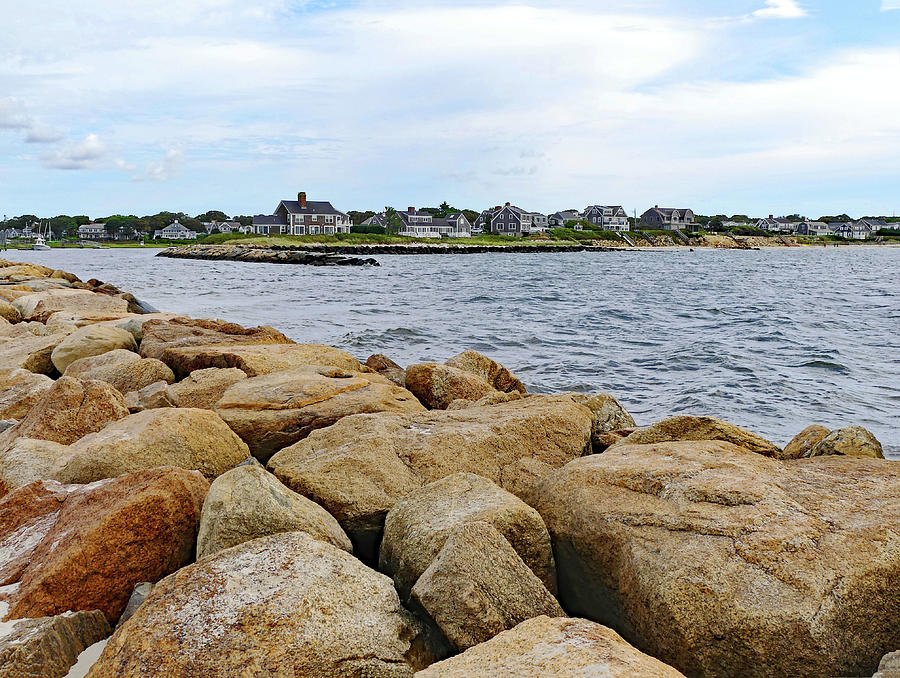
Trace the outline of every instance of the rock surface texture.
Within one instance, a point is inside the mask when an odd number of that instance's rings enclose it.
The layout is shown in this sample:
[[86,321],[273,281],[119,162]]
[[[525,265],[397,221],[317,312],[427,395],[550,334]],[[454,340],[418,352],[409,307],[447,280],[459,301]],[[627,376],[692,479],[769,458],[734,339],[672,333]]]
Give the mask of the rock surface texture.
[[581,678],[685,678],[678,671],[638,651],[610,629],[583,619],[566,619],[538,617],[524,622],[484,643],[417,673],[415,678]]
[[334,515],[354,542],[357,554],[369,561],[376,558],[386,513],[410,492],[449,475],[462,472],[477,474],[509,490],[520,487],[521,474],[529,467],[532,483],[541,475],[584,454],[590,445],[591,413],[566,397],[531,397],[502,405],[453,411],[436,411],[405,415],[382,414],[347,417],[273,456],[268,467],[290,488],[316,501]]
[[485,379],[473,373],[438,363],[422,363],[408,366],[405,373],[405,387],[410,391],[429,409],[447,409],[451,402],[458,399],[476,401],[495,390]]
[[0,370],[0,419],[23,419],[44,394],[55,382],[48,376],[21,369],[13,369],[11,370]]
[[637,647],[693,676],[808,677],[871,675],[885,652],[900,645],[900,591],[895,584],[900,573],[900,463],[880,460],[832,457],[784,462],[767,458],[724,441],[615,446],[603,454],[574,461],[544,480],[533,501],[549,527],[557,560],[560,600],[567,611],[612,626]]
[[65,375],[82,379],[94,379],[104,381],[111,385],[124,395],[130,392],[139,390],[154,383],[161,381],[172,383],[176,379],[170,368],[157,359],[144,359],[130,350],[116,349],[99,355],[81,358],[70,363],[65,370]]
[[167,360],[171,363],[179,374],[185,375],[197,370],[213,368],[225,369],[232,368],[241,369],[247,376],[254,377],[305,366],[320,365],[358,372],[361,368],[360,363],[346,351],[322,345],[276,344],[271,343],[258,345],[191,346],[180,348],[171,348],[166,351]]
[[784,448],[778,458],[785,460],[792,459],[797,459],[810,456],[808,453],[822,440],[828,436],[831,432],[828,428],[818,425],[810,425],[794,437]]
[[463,370],[479,376],[486,381],[496,390],[509,393],[513,392],[526,393],[526,389],[522,382],[505,367],[501,364],[486,356],[475,351],[467,350],[446,361],[448,366]]
[[803,454],[805,458],[813,457],[839,455],[843,456],[884,459],[882,446],[872,433],[860,426],[852,426],[831,432]]
[[680,415],[665,419],[650,426],[638,429],[614,445],[649,444],[673,441],[690,441],[719,440],[729,442],[756,453],[777,458],[782,452],[781,448],[752,432],[714,417]]
[[414,674],[405,657],[411,646],[412,632],[389,579],[370,570],[346,552],[297,531],[259,539],[223,551],[184,568],[158,583],[135,615],[116,632],[89,674],[90,678],[122,678],[157,675],[221,678],[252,676],[315,676],[319,678],[408,678]]
[[131,333],[125,330],[110,326],[99,324],[85,326],[70,334],[54,348],[51,354],[51,359],[57,370],[61,373],[65,373],[69,365],[79,359],[101,355],[110,351],[117,350],[137,351],[137,345]]
[[93,292],[87,290],[69,289],[51,289],[17,298],[13,303],[24,320],[35,321],[45,323],[53,313],[60,311],[102,313],[129,313],[128,302],[121,298]]
[[300,531],[352,553],[351,542],[335,519],[320,506],[287,488],[258,464],[239,466],[218,477],[212,484],[203,506],[197,545],[197,557],[201,558],[250,540],[279,533]]
[[170,387],[168,391],[175,406],[179,407],[208,409],[212,410],[225,391],[233,385],[248,378],[246,373],[236,368],[207,368],[193,371],[188,377]]

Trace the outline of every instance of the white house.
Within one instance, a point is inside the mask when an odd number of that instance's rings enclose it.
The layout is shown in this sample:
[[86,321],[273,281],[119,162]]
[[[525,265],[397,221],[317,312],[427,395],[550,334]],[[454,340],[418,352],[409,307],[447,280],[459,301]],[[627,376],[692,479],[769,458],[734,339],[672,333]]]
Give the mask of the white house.
[[79,239],[86,240],[96,240],[107,239],[109,236],[106,230],[105,223],[91,223],[79,226],[77,232]]
[[176,219],[173,223],[160,230],[154,231],[154,239],[188,240],[197,238],[197,232],[187,228]]
[[349,215],[335,209],[329,201],[308,201],[305,192],[299,192],[297,201],[281,200],[272,216],[259,215],[253,219],[254,231],[259,234],[270,235],[286,234],[291,235],[331,235],[350,232],[351,222]]
[[[427,238],[467,238],[472,236],[472,225],[464,215],[458,212],[447,214],[444,218],[434,216],[429,212],[418,210],[414,207],[408,207],[406,211],[398,211],[397,215],[400,220],[400,228],[398,235],[410,237]],[[385,213],[379,213],[366,220],[362,225],[374,225],[387,228],[388,224]]]

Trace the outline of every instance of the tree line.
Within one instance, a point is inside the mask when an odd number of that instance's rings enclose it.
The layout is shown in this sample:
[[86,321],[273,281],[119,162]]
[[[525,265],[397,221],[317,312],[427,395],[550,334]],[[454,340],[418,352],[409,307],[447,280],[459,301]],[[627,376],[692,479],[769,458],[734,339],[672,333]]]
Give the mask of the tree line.
[[139,216],[115,214],[94,219],[84,215],[71,216],[67,215],[59,215],[48,219],[29,214],[7,219],[0,223],[0,229],[13,229],[22,230],[27,226],[42,223],[46,229],[47,222],[54,238],[75,237],[79,226],[94,223],[103,223],[107,232],[112,238],[121,233],[138,235],[149,234],[162,229],[177,220],[186,227],[197,232],[207,232],[203,224],[211,222],[234,221],[246,226],[252,225],[252,216],[238,216],[230,218],[223,212],[216,210],[211,210],[193,217],[183,212],[173,212],[165,211],[152,215]]

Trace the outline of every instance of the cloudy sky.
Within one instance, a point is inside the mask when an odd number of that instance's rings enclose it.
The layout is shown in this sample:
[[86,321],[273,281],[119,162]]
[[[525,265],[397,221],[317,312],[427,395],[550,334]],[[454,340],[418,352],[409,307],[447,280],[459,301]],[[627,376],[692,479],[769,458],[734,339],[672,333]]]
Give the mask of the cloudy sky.
[[266,213],[301,189],[344,210],[449,203],[477,209],[507,201],[544,212],[596,203],[620,204],[639,212],[654,204],[692,207],[700,213],[893,214],[900,204],[900,0],[564,0],[553,2],[240,0],[96,0],[27,2],[0,0],[0,215],[146,213],[167,209],[196,213],[217,208],[232,214]]

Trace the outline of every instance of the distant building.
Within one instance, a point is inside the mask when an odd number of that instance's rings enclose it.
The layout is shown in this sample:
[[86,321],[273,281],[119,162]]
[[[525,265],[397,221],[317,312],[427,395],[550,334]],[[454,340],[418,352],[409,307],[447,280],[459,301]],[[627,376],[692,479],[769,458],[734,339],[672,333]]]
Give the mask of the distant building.
[[490,226],[492,232],[500,235],[521,236],[546,231],[549,224],[548,217],[539,213],[524,210],[507,202],[504,206],[493,212],[490,216]]
[[772,214],[766,219],[761,219],[757,221],[755,225],[757,228],[771,232],[785,232],[792,233],[796,232],[798,227],[801,222],[795,219],[782,218],[775,218]]
[[613,206],[593,205],[586,208],[584,212],[584,219],[602,230],[618,232],[628,231],[630,227],[627,214],[622,206]]
[[[549,226],[556,228],[566,227],[569,222],[579,222],[584,219],[584,215],[578,210],[571,209],[557,212],[549,216],[548,221]],[[575,230],[583,230],[583,224],[577,223],[573,226]]]
[[660,208],[657,206],[648,210],[642,215],[641,220],[642,224],[649,229],[654,230],[672,230],[685,228],[689,230],[695,230],[696,228],[694,211],[688,209]]
[[278,205],[273,215],[269,216],[260,215],[253,218],[254,232],[265,235],[331,235],[350,232],[351,220],[348,215],[334,208],[330,202],[322,201],[308,201],[305,192],[300,192],[296,201],[282,200]]
[[91,223],[79,226],[77,230],[78,238],[84,240],[101,240],[109,238],[105,223]]
[[797,228],[796,233],[800,235],[817,236],[833,235],[833,227],[829,223],[818,221],[810,221],[807,219],[800,223]]
[[[396,211],[397,216],[400,220],[400,228],[398,235],[411,237],[428,238],[467,238],[472,236],[472,225],[462,213],[457,212],[448,214],[444,217],[436,217],[428,212],[418,210],[414,207],[408,207],[406,211]],[[388,222],[386,214],[382,212],[364,221],[362,225],[373,225],[388,228]]]
[[202,222],[207,234],[211,234],[214,230],[220,233],[252,233],[253,229],[252,226],[245,226],[235,221],[226,221],[222,222],[216,221],[210,222]]
[[154,231],[154,239],[188,240],[197,238],[197,232],[187,228],[176,219],[173,223],[160,230]]

